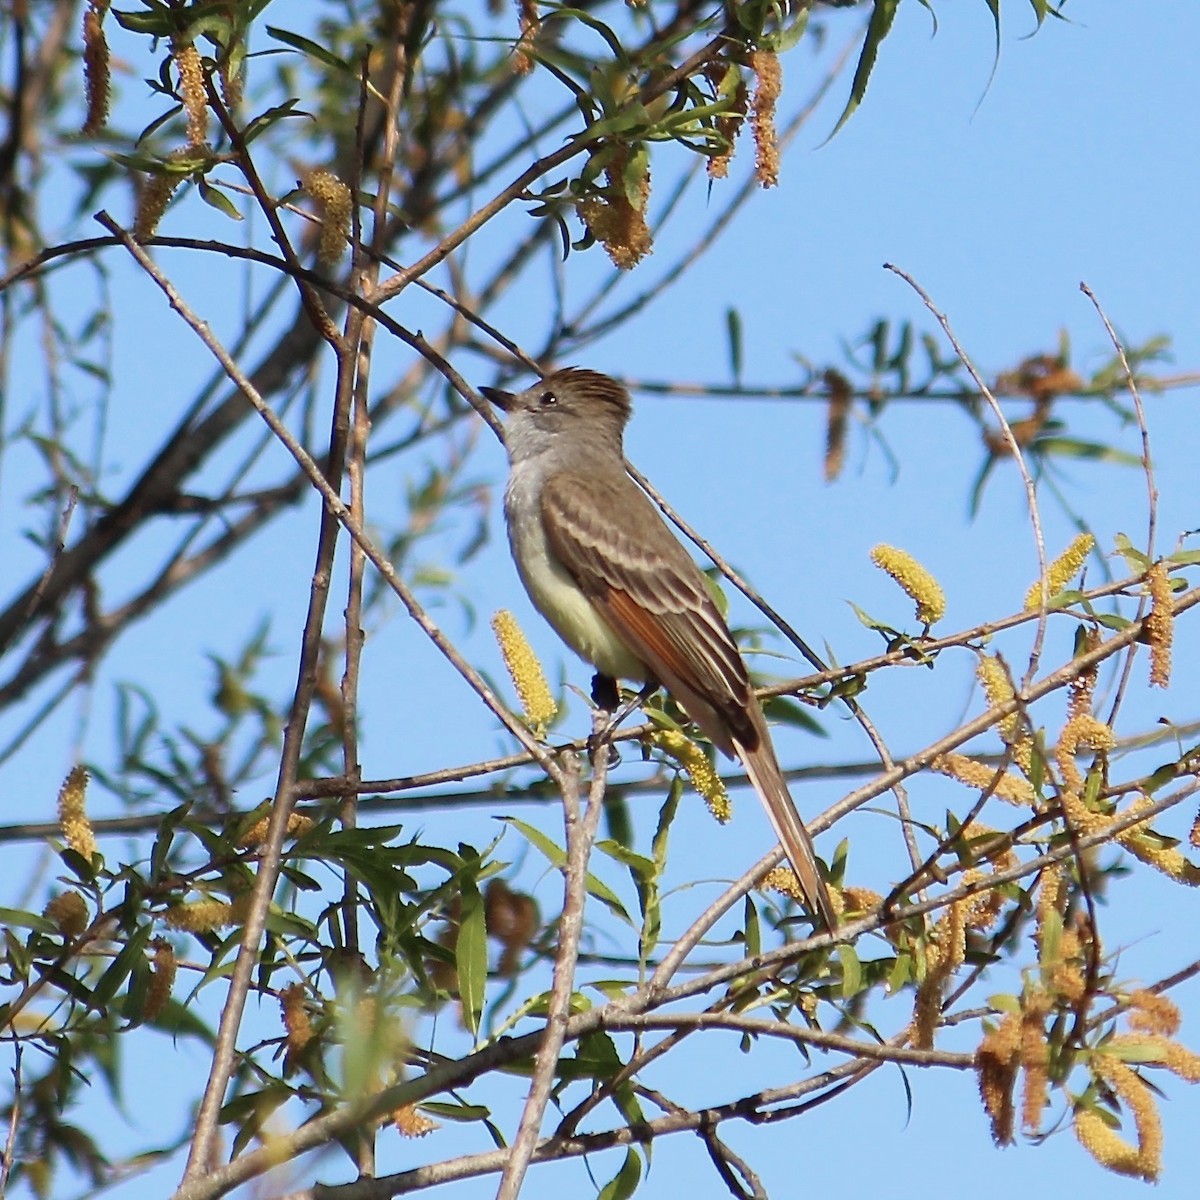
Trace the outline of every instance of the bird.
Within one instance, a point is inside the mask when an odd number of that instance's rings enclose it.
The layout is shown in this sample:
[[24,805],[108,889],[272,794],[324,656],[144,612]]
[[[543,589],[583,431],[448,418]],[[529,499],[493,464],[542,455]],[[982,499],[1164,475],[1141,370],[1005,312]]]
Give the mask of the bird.
[[509,470],[503,503],[509,542],[518,574],[535,607],[570,648],[595,667],[613,697],[617,678],[664,687],[713,745],[741,762],[797,877],[805,904],[815,923],[832,932],[838,924],[829,892],[818,870],[812,840],[792,800],[744,660],[702,572],[626,468],[622,439],[633,408],[629,390],[618,381],[597,371],[571,367],[554,370],[520,393],[483,386],[481,393],[503,413]]

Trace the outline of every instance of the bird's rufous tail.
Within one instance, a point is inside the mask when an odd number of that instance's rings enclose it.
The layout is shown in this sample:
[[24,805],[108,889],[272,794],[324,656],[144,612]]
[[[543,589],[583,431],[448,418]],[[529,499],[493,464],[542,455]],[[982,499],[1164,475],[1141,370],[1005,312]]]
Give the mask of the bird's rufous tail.
[[827,888],[818,871],[812,841],[794,805],[764,724],[758,746],[752,750],[735,740],[735,750],[764,806],[776,834],[797,877],[809,911],[830,932],[836,931],[838,922]]

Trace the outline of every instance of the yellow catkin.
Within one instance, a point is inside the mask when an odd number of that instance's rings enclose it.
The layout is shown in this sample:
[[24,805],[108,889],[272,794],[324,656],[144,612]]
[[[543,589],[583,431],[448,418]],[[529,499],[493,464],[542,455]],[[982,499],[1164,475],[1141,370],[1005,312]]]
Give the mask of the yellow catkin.
[[651,742],[665,752],[685,770],[693,787],[704,800],[713,816],[722,823],[729,821],[731,814],[731,806],[725,786],[708,756],[698,745],[678,730],[660,730],[651,735]]
[[1127,998],[1129,1003],[1128,1024],[1133,1030],[1169,1037],[1177,1034],[1181,1023],[1180,1011],[1172,999],[1165,995],[1145,989],[1138,989],[1129,993]]
[[998,1147],[1012,1144],[1015,1119],[1013,1095],[1017,1075],[1021,1037],[1021,1017],[1015,1013],[1005,1014],[995,1029],[986,1033],[976,1052],[976,1067],[981,1098],[990,1122],[993,1140]]
[[548,727],[557,715],[558,706],[551,692],[541,665],[514,616],[508,610],[500,610],[492,618],[491,625],[523,710],[527,722],[539,739],[544,738]]
[[1089,832],[1097,830],[1110,822],[1111,818],[1087,809],[1083,799],[1085,780],[1075,761],[1076,755],[1085,750],[1100,751],[1110,749],[1116,742],[1111,728],[1087,712],[1072,717],[1064,727],[1055,750],[1055,758],[1063,784],[1061,802],[1068,819],[1079,832]]
[[[134,225],[133,234],[137,240],[144,241],[153,237],[172,195],[187,176],[179,171],[165,170],[149,176],[140,191]],[[197,159],[197,152],[186,146],[172,151],[166,158],[166,163],[189,161]]]
[[[777,866],[760,877],[757,886],[761,891],[774,891],[795,901],[807,904],[808,898],[794,870],[789,866]],[[877,894],[864,889],[848,889],[842,894],[834,887],[829,887],[828,893],[835,915],[840,918],[850,907],[849,899],[851,891],[856,891],[858,895],[856,911],[860,913],[873,910],[883,899]],[[870,908],[862,907],[869,904]]]
[[156,174],[149,177],[140,194],[134,227],[134,237],[139,241],[145,241],[154,236],[158,225],[172,195],[182,181],[182,176],[173,174]]
[[709,157],[707,171],[709,178],[714,180],[726,177],[733,157],[735,142],[743,126],[749,106],[749,92],[738,65],[722,60],[708,64],[704,71],[718,97],[729,96],[730,109],[716,118],[716,130],[724,141],[724,147]]
[[90,862],[98,849],[92,825],[86,813],[85,805],[88,774],[84,767],[77,765],[70,770],[59,792],[58,801],[59,822],[63,837],[68,846]]
[[[848,886],[841,891],[841,913],[864,915],[877,911],[882,904],[883,898],[881,894],[868,888],[857,886]],[[835,897],[835,907],[838,902]]]
[[[253,848],[262,844],[266,839],[270,817],[262,818],[239,839],[239,846],[243,848]],[[298,813],[292,813],[288,818],[285,837],[300,838],[317,826],[313,819]]]
[[[1060,592],[1078,573],[1095,545],[1095,537],[1089,533],[1082,533],[1073,540],[1066,550],[1047,566],[1046,579],[1046,593],[1048,601]],[[1024,604],[1025,611],[1037,610],[1041,606],[1042,594],[1041,581],[1037,580],[1026,593]]]
[[1189,843],[1192,847],[1200,849],[1200,810],[1197,815],[1192,824],[1189,834]]
[[187,142],[190,147],[200,146],[206,142],[208,130],[208,100],[201,57],[193,42],[183,44],[173,43],[172,52],[179,75],[180,98],[187,116]]
[[886,544],[878,544],[871,550],[870,557],[873,563],[888,574],[915,603],[917,618],[927,626],[936,623],[945,613],[946,604],[944,592],[932,575],[907,552]]
[[756,178],[763,188],[773,187],[778,183],[780,164],[778,141],[774,118],[777,102],[782,90],[782,70],[777,53],[771,50],[759,49],[750,52],[749,64],[756,77],[756,85],[751,103],[752,127],[756,151]]
[[251,893],[246,893],[229,902],[210,898],[176,905],[168,909],[163,916],[164,923],[170,928],[186,932],[201,933],[240,924],[245,920],[251,901]]
[[344,252],[350,233],[352,210],[352,195],[349,187],[332,172],[319,169],[311,172],[305,181],[305,188],[314,201],[320,217],[322,226],[317,249],[317,260],[320,265],[329,266],[337,262]]
[[1040,1132],[1042,1114],[1049,1103],[1049,1055],[1046,1038],[1044,1019],[1050,1008],[1050,998],[1040,991],[1026,996],[1022,1011],[1020,1042],[1020,1060],[1023,1073],[1022,1116],[1021,1124],[1026,1133],[1034,1135]]
[[1100,1164],[1115,1173],[1154,1182],[1161,1169],[1162,1135],[1161,1122],[1150,1093],[1137,1074],[1124,1064],[1110,1057],[1099,1055],[1093,1059],[1093,1069],[1098,1076],[1107,1082],[1133,1114],[1138,1138],[1137,1147],[1132,1146],[1111,1129],[1099,1114],[1088,1110],[1080,1110],[1075,1115],[1075,1129],[1078,1140]]
[[1178,849],[1162,845],[1154,838],[1131,836],[1131,831],[1127,830],[1118,835],[1118,839],[1136,858],[1177,882],[1192,887],[1200,886],[1200,868],[1185,857]]
[[153,941],[154,953],[150,968],[150,981],[147,991],[143,1014],[146,1020],[152,1020],[162,1012],[171,996],[177,969],[177,961],[172,947],[166,940],[161,938]]
[[956,753],[940,754],[930,765],[931,769],[981,791],[987,791],[999,799],[1015,805],[1036,806],[1037,795],[1028,781],[1021,777],[1005,773],[998,774],[995,767]]
[[540,19],[538,15],[535,0],[517,0],[520,35],[514,54],[513,62],[514,70],[520,74],[526,74],[532,71],[535,64],[535,59],[532,53],[532,46],[540,30]]
[[282,1022],[286,1032],[285,1047],[285,1069],[290,1070],[295,1061],[316,1034],[312,1026],[308,1005],[308,991],[302,983],[293,983],[283,989],[280,995],[280,1002]]
[[[980,655],[977,666],[977,677],[990,707],[996,707],[1011,701],[1015,694],[1011,679],[1005,666],[998,656]],[[1020,712],[1015,712],[1001,719],[997,726],[997,731],[1004,742],[1015,748],[1027,740],[1021,736]],[[1018,765],[1023,765],[1018,757]]]
[[937,923],[926,946],[926,972],[916,991],[912,1024],[912,1042],[915,1047],[927,1049],[933,1046],[935,1032],[941,1017],[942,997],[946,982],[953,971],[963,960],[965,952],[965,904],[960,901],[951,904]]
[[1115,1173],[1140,1178],[1144,1178],[1137,1149],[1122,1139],[1096,1111],[1084,1109],[1075,1112],[1073,1125],[1077,1140],[1098,1164]]
[[1170,681],[1174,624],[1172,590],[1166,562],[1160,561],[1152,565],[1147,574],[1147,585],[1151,600],[1151,609],[1145,620],[1144,633],[1150,648],[1150,682],[1152,686],[1167,687]]
[[96,134],[106,125],[109,113],[111,81],[109,49],[102,25],[104,15],[108,8],[108,0],[90,0],[83,17],[85,116],[81,132],[88,136]]
[[644,216],[650,191],[650,175],[648,165],[637,181],[637,203],[631,202],[626,189],[624,175],[629,156],[628,148],[619,147],[606,171],[607,191],[605,195],[588,197],[577,204],[577,212],[593,236],[601,243],[615,266],[621,270],[630,270],[652,251],[652,235]]
[[73,938],[84,932],[88,925],[88,911],[86,901],[77,891],[66,891],[54,897],[47,903],[43,911],[43,916],[54,924],[57,929],[67,938]]
[[407,1138],[420,1138],[439,1128],[440,1124],[422,1113],[415,1104],[406,1104],[392,1112],[392,1122],[395,1128],[400,1135]]

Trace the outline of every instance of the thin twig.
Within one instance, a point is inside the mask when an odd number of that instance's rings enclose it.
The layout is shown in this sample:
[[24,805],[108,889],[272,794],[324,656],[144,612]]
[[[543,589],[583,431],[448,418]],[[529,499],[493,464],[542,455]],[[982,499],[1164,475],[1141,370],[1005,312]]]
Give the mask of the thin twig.
[[562,786],[567,855],[564,867],[564,901],[559,923],[559,948],[555,960],[544,1035],[535,1058],[532,1083],[497,1194],[497,1200],[516,1200],[537,1145],[542,1122],[557,1073],[558,1061],[567,1035],[586,900],[587,863],[603,809],[609,749],[607,714],[598,709],[593,712],[594,749],[592,755],[593,772],[585,812],[580,816],[578,758],[574,759],[576,770],[565,774]]

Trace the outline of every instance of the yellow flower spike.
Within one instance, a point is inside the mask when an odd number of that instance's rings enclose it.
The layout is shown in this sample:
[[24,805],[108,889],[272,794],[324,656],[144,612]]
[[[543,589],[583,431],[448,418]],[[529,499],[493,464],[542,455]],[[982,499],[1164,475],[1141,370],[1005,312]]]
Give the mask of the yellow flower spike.
[[1012,1144],[1015,1114],[1013,1095],[1018,1069],[1021,1034],[1021,1017],[1015,1013],[1007,1013],[997,1027],[985,1034],[976,1052],[976,1067],[981,1098],[990,1121],[993,1140],[998,1147]]
[[523,709],[526,720],[539,740],[544,739],[548,727],[557,714],[558,709],[541,666],[514,616],[507,610],[500,610],[492,618],[491,625]]
[[731,806],[726,789],[711,761],[699,745],[677,730],[660,730],[652,734],[650,739],[653,744],[663,750],[685,770],[693,787],[705,801],[711,813],[719,822],[724,823],[731,818]]
[[252,894],[248,892],[228,902],[212,898],[176,905],[168,909],[163,916],[164,923],[170,928],[185,932],[202,933],[240,924],[244,921],[250,906]]
[[86,114],[81,132],[86,136],[97,134],[107,124],[110,102],[110,54],[102,24],[107,2],[100,4],[99,0],[90,0],[83,22],[84,51],[83,55],[86,107]]
[[305,182],[305,187],[315,203],[321,220],[322,226],[317,252],[317,260],[323,266],[329,266],[337,262],[344,252],[350,233],[352,209],[352,195],[349,187],[332,172],[320,169],[310,173]]
[[143,1015],[146,1020],[151,1020],[162,1012],[170,998],[176,975],[177,961],[172,947],[166,940],[159,938],[153,943],[154,955],[151,965],[151,975],[144,1006]]
[[407,1104],[393,1111],[391,1115],[392,1122],[397,1132],[402,1136],[408,1138],[420,1138],[441,1127],[440,1123],[423,1114],[415,1104]]
[[744,122],[749,106],[749,92],[738,65],[723,59],[710,63],[705,69],[705,73],[718,98],[730,99],[730,109],[716,118],[716,130],[725,140],[725,147],[709,158],[706,171],[711,180],[726,178],[733,155],[735,142]]
[[917,619],[927,626],[936,623],[945,614],[946,604],[944,592],[934,577],[907,552],[886,544],[880,544],[871,549],[870,556],[873,563],[888,574],[915,603]]
[[85,810],[86,789],[89,776],[85,768],[78,765],[70,770],[59,792],[58,801],[59,821],[63,837],[68,846],[90,862],[98,850],[93,828]]
[[1092,1060],[1095,1073],[1106,1081],[1133,1114],[1138,1140],[1136,1147],[1123,1140],[1096,1111],[1081,1109],[1075,1113],[1075,1132],[1080,1143],[1103,1166],[1114,1173],[1155,1182],[1161,1169],[1162,1134],[1161,1121],[1149,1090],[1135,1072],[1124,1064],[1110,1057],[1099,1055]]
[[[269,816],[265,816],[243,834],[238,843],[240,847],[247,849],[257,847],[265,841],[269,826]],[[302,814],[292,813],[288,818],[285,836],[299,839],[316,827],[315,820]]]
[[1050,1006],[1049,998],[1041,991],[1027,998],[1028,1002],[1023,1007],[1021,1026],[1020,1059],[1023,1072],[1022,1127],[1027,1134],[1035,1135],[1040,1132],[1042,1114],[1049,1103],[1049,1077],[1048,1070],[1049,1056],[1044,1021],[1045,1015]]
[[1147,574],[1147,585],[1151,600],[1151,610],[1146,618],[1144,627],[1146,640],[1150,648],[1150,685],[1166,688],[1169,684],[1171,669],[1171,656],[1174,624],[1172,590],[1166,563],[1160,560],[1152,565]]
[[631,201],[626,186],[626,174],[629,163],[629,150],[623,146],[617,149],[605,172],[609,194],[602,196],[592,196],[579,202],[577,208],[580,217],[594,237],[601,243],[615,266],[621,270],[630,270],[652,251],[652,234],[645,218],[646,207],[650,191],[650,173],[647,159],[636,180],[636,203]]
[[206,142],[208,127],[208,101],[201,56],[194,44],[189,42],[185,44],[172,43],[172,52],[180,78],[180,95],[187,117],[187,141],[189,146],[199,146]]
[[[998,656],[981,655],[979,659],[976,674],[990,707],[995,707],[1012,700],[1015,694],[1011,679],[1005,666]],[[1017,750],[1022,746],[1026,747],[1026,753],[1017,755],[1018,765],[1025,769],[1029,756],[1027,752],[1028,738],[1021,736],[1020,712],[1014,712],[1001,720],[996,727],[1003,742]]]
[[[1077,536],[1065,550],[1047,566],[1047,581],[1046,590],[1047,598],[1051,599],[1063,589],[1078,573],[1095,546],[1095,537],[1088,532]],[[1041,605],[1041,581],[1037,580],[1025,595],[1024,607],[1025,611],[1036,611]]]
[[57,929],[67,938],[74,938],[84,932],[88,924],[88,912],[86,902],[77,891],[65,891],[54,897],[47,903],[43,911],[43,916],[54,924]]
[[513,67],[517,74],[527,74],[533,70],[535,63],[531,48],[541,28],[540,18],[537,12],[535,0],[517,0],[520,35],[514,52]]
[[776,105],[782,89],[782,71],[777,53],[773,50],[759,49],[750,52],[749,64],[756,77],[756,85],[751,103],[752,127],[756,150],[756,178],[763,188],[774,187],[778,182],[780,160],[775,118]]
[[1131,1028],[1140,1032],[1169,1037],[1177,1033],[1181,1024],[1181,1016],[1178,1006],[1168,996],[1145,989],[1137,989],[1129,993],[1127,999],[1130,1006],[1127,1022]]
[[1038,796],[1026,779],[1006,773],[1000,774],[998,779],[996,768],[956,753],[948,753],[937,756],[930,764],[931,769],[975,789],[988,792],[997,798],[1010,804],[1036,806]]

